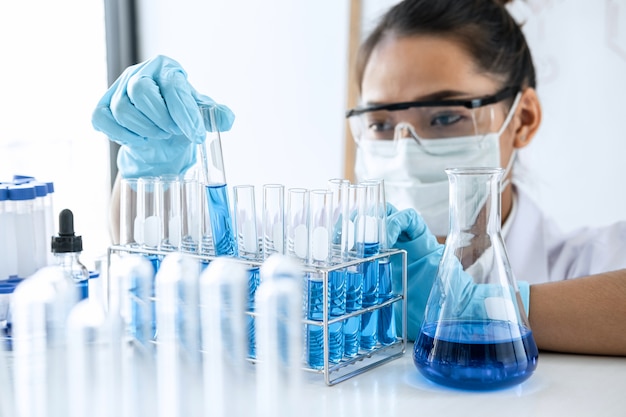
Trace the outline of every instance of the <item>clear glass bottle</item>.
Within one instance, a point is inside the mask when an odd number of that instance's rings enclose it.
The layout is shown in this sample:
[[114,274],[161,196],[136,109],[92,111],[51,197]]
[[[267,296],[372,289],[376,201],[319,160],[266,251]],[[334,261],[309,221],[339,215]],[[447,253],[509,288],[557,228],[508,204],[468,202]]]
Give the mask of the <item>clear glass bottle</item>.
[[530,377],[537,366],[538,352],[522,302],[501,234],[501,207],[499,187],[503,170],[499,168],[456,168],[447,170],[450,186],[450,227],[443,256],[427,303],[423,324],[414,346],[414,364],[426,378],[440,384],[461,389],[484,390],[501,388],[518,384]]
[[59,231],[58,235],[52,237],[51,246],[52,253],[54,254],[57,264],[61,266],[69,277],[73,280],[77,287],[79,292],[79,300],[88,298],[89,271],[81,262],[79,257],[83,249],[82,240],[82,236],[76,236],[74,230],[73,212],[68,209],[63,209],[59,215]]

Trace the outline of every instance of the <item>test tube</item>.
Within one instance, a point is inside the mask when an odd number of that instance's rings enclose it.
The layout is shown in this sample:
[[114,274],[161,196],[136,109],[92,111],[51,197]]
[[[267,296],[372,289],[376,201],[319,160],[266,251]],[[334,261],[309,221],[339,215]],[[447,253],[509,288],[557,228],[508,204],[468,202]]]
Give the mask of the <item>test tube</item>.
[[182,203],[181,211],[182,213],[181,235],[182,237],[181,248],[183,252],[192,253],[197,253],[200,245],[201,237],[201,232],[202,216],[203,210],[201,210],[202,204],[200,200],[200,187],[197,179],[193,178],[189,178],[182,181],[181,199]]
[[[331,233],[333,228],[332,217],[333,205],[333,192],[328,190],[311,190],[310,195],[309,248],[309,265],[325,267],[329,267],[331,263]],[[328,361],[335,363],[339,362],[343,356],[343,338],[342,323],[338,322],[328,327],[328,336],[325,332],[323,325],[307,324],[307,359],[309,366],[321,370]],[[310,272],[307,276],[307,319],[320,321],[330,318],[329,308],[332,303],[330,299],[329,283],[330,277],[320,272]],[[328,343],[325,342],[325,337],[328,337]]]
[[[360,218],[357,230],[356,243],[358,257],[367,258],[378,254],[380,245],[380,227],[379,223],[380,203],[380,191],[378,183],[362,183],[366,188],[366,198],[365,215]],[[362,306],[365,308],[374,306],[378,303],[379,275],[379,269],[378,260],[372,260],[368,261],[364,261],[361,265],[363,273],[363,295]],[[378,310],[367,312],[362,315],[360,347],[365,350],[372,350],[378,342]]]
[[129,417],[144,415],[156,415],[156,365],[154,361],[154,340],[156,328],[153,295],[154,270],[149,260],[143,256],[134,254],[120,256],[110,255],[109,279],[109,291],[111,295],[109,301],[109,311],[116,313],[122,318],[124,348],[122,352],[122,416]]
[[246,333],[245,312],[248,274],[244,265],[230,258],[217,258],[203,271],[200,277],[200,317],[201,322],[204,387],[204,400],[205,416],[222,417],[233,415],[247,415],[255,410],[244,402],[232,399],[249,398],[248,392],[250,388],[249,379],[245,374],[246,354]]
[[287,206],[285,215],[286,219],[286,228],[287,254],[296,257],[304,263],[308,261],[308,254],[309,250],[308,245],[308,223],[309,217],[308,213],[309,205],[309,193],[307,189],[301,188],[290,188],[288,192]]
[[181,181],[178,176],[162,176],[157,183],[158,189],[158,202],[160,206],[159,210],[161,223],[162,237],[158,248],[163,251],[175,251],[180,249],[182,236],[181,223],[182,223],[181,214],[182,208]]
[[74,283],[59,266],[48,266],[40,269],[17,286],[14,293],[12,314],[13,324],[14,370],[16,409],[17,415],[39,417],[68,415],[68,401],[66,365],[66,321],[70,311],[78,299],[78,294]]
[[158,333],[156,354],[157,370],[158,415],[163,417],[178,416],[199,416],[201,410],[197,405],[201,398],[201,376],[199,301],[198,279],[201,268],[198,260],[185,253],[174,252],[165,256],[156,277],[156,308]]
[[[393,343],[397,340],[397,335],[394,310],[394,306],[389,305],[379,308],[378,329],[378,340],[384,347]],[[389,256],[378,259],[379,266],[378,283],[378,302],[383,303],[393,298],[392,277],[392,264]],[[366,182],[371,183],[378,187],[379,191],[379,206],[377,215],[379,227],[379,238],[381,251],[389,250],[386,230],[387,212],[384,181],[383,179],[373,179]]]
[[200,108],[205,124],[207,135],[204,143],[199,145],[199,152],[203,174],[203,179],[205,187],[213,239],[213,243],[216,256],[237,256],[236,248],[228,196],[226,177],[224,168],[222,152],[220,132],[217,128],[214,106],[201,106]]
[[[234,201],[234,219],[239,258],[255,261],[261,261],[259,241],[257,231],[257,222],[254,185],[239,185],[233,187]],[[255,264],[251,264],[248,268],[248,286],[247,311],[253,312],[255,307],[255,293],[260,282],[259,271],[259,267]],[[250,315],[247,318],[249,345],[248,355],[253,358],[256,356],[255,349],[255,328],[254,317]]]
[[120,227],[119,234],[119,241],[120,245],[137,246],[139,242],[135,239],[141,234],[140,222],[137,211],[138,195],[138,179],[125,178],[120,181],[120,218],[119,223]]
[[[358,184],[349,185],[348,198],[348,225],[347,242],[346,246],[352,255],[356,257],[356,252],[355,239],[358,234],[357,230],[362,223],[361,220],[365,216],[366,204],[366,190],[365,186]],[[348,266],[346,273],[346,313],[352,313],[358,311],[362,308],[363,280],[363,271],[360,264]],[[358,354],[360,347],[361,325],[361,315],[356,315],[345,320],[343,329],[344,335],[344,355],[347,357],[354,357]]]
[[146,249],[157,249],[161,241],[163,235],[160,209],[159,192],[159,179],[156,177],[140,177],[137,184],[138,189],[137,194],[137,221],[140,224],[135,223],[135,240],[139,243]]
[[263,236],[263,253],[265,259],[275,253],[284,254],[285,222],[285,208],[284,199],[285,187],[281,184],[265,184],[263,187],[263,218],[262,222]]
[[300,266],[290,257],[279,254],[273,254],[266,260],[261,268],[261,284],[257,293],[258,327],[257,395],[259,416],[263,417],[278,416],[292,416],[302,414],[299,404],[302,393],[302,373],[301,369],[302,345],[300,317],[301,313],[300,297],[303,272]]
[[122,413],[119,399],[122,394],[119,383],[121,376],[121,324],[118,314],[107,314],[104,310],[102,304],[92,299],[87,299],[80,302],[71,310],[67,322],[68,388],[71,395],[69,403],[69,416],[74,417],[82,417],[86,416],[103,417],[118,416]]

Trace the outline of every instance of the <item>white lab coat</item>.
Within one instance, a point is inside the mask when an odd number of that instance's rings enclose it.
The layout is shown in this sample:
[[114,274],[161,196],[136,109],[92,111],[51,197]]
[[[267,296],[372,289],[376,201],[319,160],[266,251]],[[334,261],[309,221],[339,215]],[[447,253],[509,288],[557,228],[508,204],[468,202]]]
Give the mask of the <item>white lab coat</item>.
[[582,228],[566,234],[560,231],[555,222],[547,217],[529,196],[517,187],[512,212],[502,229],[509,259],[517,280],[527,281],[531,284],[544,282],[557,281],[585,276],[593,274],[626,268],[626,220],[608,226],[595,228]]

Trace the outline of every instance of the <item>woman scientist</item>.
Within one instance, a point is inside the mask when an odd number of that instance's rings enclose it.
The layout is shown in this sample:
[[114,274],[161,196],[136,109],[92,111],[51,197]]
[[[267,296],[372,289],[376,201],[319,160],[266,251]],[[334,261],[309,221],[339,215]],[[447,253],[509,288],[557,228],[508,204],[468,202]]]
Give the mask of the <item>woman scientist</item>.
[[[533,285],[519,285],[526,289],[525,302],[536,342],[541,349],[582,353],[626,355],[626,268],[626,232],[626,222],[608,229],[583,232],[563,238],[525,195],[511,184],[516,149],[529,145],[541,122],[541,109],[535,89],[535,76],[532,60],[522,32],[502,4],[494,0],[406,0],[390,9],[361,47],[357,69],[362,105],[348,113],[353,134],[358,145],[356,171],[358,178],[384,177],[389,201],[401,208],[390,213],[388,225],[389,242],[408,251],[408,280],[409,338],[415,338],[420,326],[427,297],[444,247],[431,232],[443,237],[447,229],[447,178],[442,169],[451,166],[502,166],[508,170],[502,193],[503,232],[517,278]],[[195,160],[193,143],[203,140],[198,103],[213,102],[209,97],[198,94],[188,82],[185,72],[176,61],[162,55],[127,69],[103,96],[92,116],[94,127],[122,145],[117,164],[123,177],[184,173]],[[455,147],[457,157],[433,157],[422,149],[432,139]],[[228,107],[220,106],[220,129],[228,130],[234,118]],[[440,112],[441,108],[456,111]]]

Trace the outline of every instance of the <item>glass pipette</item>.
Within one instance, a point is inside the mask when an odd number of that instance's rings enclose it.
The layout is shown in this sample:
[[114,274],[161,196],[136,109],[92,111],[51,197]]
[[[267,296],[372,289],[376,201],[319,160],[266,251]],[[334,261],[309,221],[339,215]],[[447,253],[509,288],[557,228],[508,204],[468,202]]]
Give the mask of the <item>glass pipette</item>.
[[231,213],[229,204],[227,186],[222,152],[220,132],[217,127],[215,110],[215,106],[203,106],[199,107],[208,133],[204,143],[198,145],[201,164],[202,174],[205,188],[213,239],[215,256],[237,256],[237,249],[232,228]]

